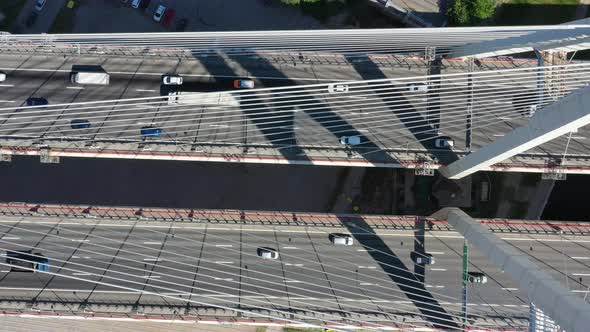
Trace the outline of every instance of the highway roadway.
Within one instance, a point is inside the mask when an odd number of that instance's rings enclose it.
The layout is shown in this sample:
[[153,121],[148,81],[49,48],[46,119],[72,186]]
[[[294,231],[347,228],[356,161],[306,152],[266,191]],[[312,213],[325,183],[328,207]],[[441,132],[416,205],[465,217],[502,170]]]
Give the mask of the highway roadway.
[[[363,110],[363,97],[355,97],[353,89],[349,96],[327,96],[314,98],[314,102],[334,112],[318,116],[294,103],[281,121],[268,124],[252,113],[247,103],[242,103],[241,109],[224,114],[224,119],[208,116],[212,109],[187,107],[172,111],[164,104],[152,104],[141,107],[125,108],[117,103],[87,116],[93,125],[82,133],[68,127],[71,119],[84,117],[70,110],[56,112],[34,111],[0,110],[0,123],[5,147],[32,147],[30,138],[42,137],[55,151],[78,151],[77,156],[98,156],[101,152],[113,158],[118,150],[122,158],[148,153],[152,159],[166,159],[181,153],[186,160],[245,161],[280,163],[284,162],[344,165],[373,165],[391,167],[416,160],[420,155],[427,156],[425,145],[437,162],[450,162],[462,154],[465,146],[464,121],[456,116],[440,123],[440,135],[451,136],[455,141],[455,153],[434,149],[431,142],[424,145],[415,140],[429,138],[428,134],[412,132],[407,128],[412,122],[406,124],[390,112]],[[0,54],[0,69],[10,74],[8,80],[0,85],[0,107],[19,107],[30,97],[44,97],[52,104],[149,97],[154,97],[166,92],[161,85],[161,74],[174,72],[185,76],[186,88],[197,91],[230,90],[232,77],[256,77],[257,87],[270,87],[367,79],[417,77],[419,82],[427,72],[426,62],[418,58],[407,58],[395,65],[365,61],[351,64],[320,65],[273,63],[268,61],[221,58],[192,59],[36,56],[17,56]],[[474,126],[487,126],[473,131],[472,147],[476,148],[487,144],[527,121],[524,117],[502,114],[487,114],[488,100],[475,101],[476,111],[486,115],[474,118]],[[80,86],[69,83],[69,74],[73,64],[99,64],[112,75],[109,86]],[[565,139],[558,139],[532,151],[540,159],[536,161],[521,159],[515,162],[523,166],[528,164],[543,165],[547,155],[561,155],[565,149]],[[141,140],[138,129],[147,125],[159,126],[166,131],[166,140],[176,143],[171,146]],[[585,142],[587,131],[581,130],[573,136],[567,153],[583,156],[590,154]],[[337,140],[343,135],[362,135],[368,142],[362,147],[346,150]],[[493,61],[481,64],[483,70],[532,66],[531,61],[511,62]],[[466,82],[442,80],[441,86],[457,94],[462,103],[466,102]],[[455,59],[443,63],[442,74],[466,72],[466,64]],[[423,107],[427,101],[420,95],[406,94],[403,107]],[[501,90],[496,103],[506,103],[508,112],[513,106]],[[88,154],[88,145],[75,137],[94,141],[93,153]],[[388,102],[379,102],[367,108],[388,109]],[[104,128],[104,121],[116,121],[116,127]],[[68,137],[67,141],[57,142],[50,137]],[[392,153],[380,152],[360,155],[374,150],[387,150]],[[443,102],[440,106],[442,111],[452,106]],[[216,153],[225,157],[211,159]]]
[[[283,309],[288,307],[305,311],[353,311],[366,320],[368,312],[388,313],[414,317],[424,302],[436,301],[443,315],[459,315],[461,292],[461,257],[463,240],[457,233],[445,231],[427,231],[423,239],[410,231],[381,230],[369,235],[364,227],[349,224],[348,229],[239,225],[190,224],[178,223],[106,221],[95,220],[2,217],[0,224],[0,251],[35,248],[51,259],[50,273],[6,272],[10,269],[3,263],[0,272],[0,298],[7,299],[85,303],[89,306],[100,304],[185,306],[187,301],[196,306],[216,305],[251,310],[258,308]],[[503,238],[519,248],[576,294],[583,296],[587,293],[590,268],[590,241],[586,236],[520,235],[505,234]],[[490,263],[474,247],[470,245],[470,271],[483,271],[490,278],[487,284],[469,286],[469,308],[472,315],[526,318],[528,307],[526,296],[510,278]],[[435,265],[422,267],[411,262],[410,252],[420,248],[420,242],[436,259]],[[328,239],[329,232],[348,232],[354,233],[355,244],[349,247],[333,246]],[[272,247],[280,252],[280,260],[262,260],[256,254],[257,247]],[[425,288],[418,283],[423,273]]]

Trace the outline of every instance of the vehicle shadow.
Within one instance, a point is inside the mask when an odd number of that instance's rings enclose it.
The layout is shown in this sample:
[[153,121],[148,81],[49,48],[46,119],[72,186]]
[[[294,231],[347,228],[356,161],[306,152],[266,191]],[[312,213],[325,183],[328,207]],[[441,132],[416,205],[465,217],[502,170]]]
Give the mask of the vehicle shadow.
[[[423,264],[415,264],[413,273],[375,232],[361,217],[356,218],[340,218],[341,223],[346,227],[353,236],[357,243],[367,248],[373,248],[378,250],[366,250],[371,257],[415,306],[426,319],[433,324],[435,328],[445,330],[451,330],[459,328],[458,324],[425,287],[424,282],[424,276],[425,270]],[[414,249],[423,253],[425,244],[424,239],[424,224],[419,222],[415,226],[415,244]]]

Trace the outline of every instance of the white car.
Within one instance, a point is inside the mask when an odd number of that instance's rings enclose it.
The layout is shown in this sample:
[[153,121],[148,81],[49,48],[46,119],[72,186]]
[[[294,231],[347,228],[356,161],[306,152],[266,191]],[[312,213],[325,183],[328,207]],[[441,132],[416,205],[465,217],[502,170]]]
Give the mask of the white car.
[[329,84],[328,87],[328,92],[331,93],[345,93],[349,91],[349,89],[348,85],[340,84]]
[[427,253],[421,254],[417,252],[413,251],[411,254],[411,258],[416,264],[427,265],[431,265],[435,263],[435,259],[434,258],[431,254]]
[[408,85],[408,88],[409,92],[415,93],[419,93],[420,92],[424,93],[428,91],[428,85],[423,83],[415,83],[417,84],[412,84]]
[[530,105],[526,111],[524,112],[524,116],[529,118],[533,117],[537,110],[537,105]]
[[351,246],[354,242],[352,236],[348,234],[332,233],[333,234],[329,234],[329,239],[332,244],[337,245]]
[[6,73],[2,72],[0,72],[0,82],[1,82],[5,81],[7,76]]
[[438,148],[452,148],[454,145],[454,140],[449,137],[438,137],[434,142],[435,147]]
[[136,8],[135,9],[139,8],[140,4],[141,6],[142,0],[133,0],[131,4],[132,8]]
[[163,16],[167,9],[167,7],[161,4],[160,4],[155,11],[153,16],[153,20],[156,22],[160,22]]
[[277,251],[275,249],[266,247],[259,247],[261,248],[257,248],[257,255],[262,258],[265,259],[270,259],[274,260],[278,259],[279,255]]
[[36,0],[35,3],[34,9],[38,11],[41,11],[44,7],[46,3],[46,0]]
[[357,145],[361,144],[361,137],[359,136],[341,136],[339,140],[341,144],[346,145]]
[[162,78],[162,83],[165,85],[182,85],[183,83],[183,79],[181,76],[177,75],[164,75]]

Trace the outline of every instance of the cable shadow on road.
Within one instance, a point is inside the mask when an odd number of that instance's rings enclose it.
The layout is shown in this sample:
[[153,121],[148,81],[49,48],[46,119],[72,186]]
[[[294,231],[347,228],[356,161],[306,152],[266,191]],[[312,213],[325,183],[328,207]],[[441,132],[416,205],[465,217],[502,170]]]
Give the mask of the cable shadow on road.
[[[368,87],[376,85],[373,91],[377,96],[381,98],[383,103],[387,105],[405,127],[424,148],[440,162],[448,164],[459,159],[456,153],[448,148],[435,148],[435,139],[440,136],[439,132],[440,120],[440,104],[438,91],[441,83],[437,80],[431,89],[430,87],[427,95],[428,100],[427,113],[423,114],[417,110],[411,102],[404,95],[403,91],[408,89],[405,85],[392,83],[391,87],[384,89],[383,82],[377,83],[368,83]],[[353,57],[347,57],[348,61],[365,80],[389,79],[378,66],[372,61],[370,57],[356,55]],[[438,71],[440,71],[440,61],[435,61],[431,66],[438,66]]]
[[[282,104],[285,106],[275,107],[271,110],[271,105],[268,104],[268,100],[264,100],[253,92],[243,90],[240,96],[240,107],[241,111],[247,118],[242,124],[244,137],[241,143],[244,147],[244,152],[247,152],[248,147],[265,146],[270,145],[280,152],[284,159],[291,160],[295,155],[300,160],[308,160],[302,150],[298,145],[295,136],[294,114],[291,106],[287,104]],[[200,57],[195,54],[195,58],[199,60],[211,75],[216,76],[217,86],[225,86],[231,90],[233,80],[228,78],[235,78],[239,76],[230,66],[224,58],[218,55],[210,55],[206,57]],[[248,126],[247,121],[253,123],[260,132],[264,135],[265,141],[262,143],[260,138],[256,137],[257,133],[248,133]]]
[[[414,305],[427,320],[433,324],[435,328],[447,330],[459,328],[452,315],[448,313],[434,297],[425,287],[424,282],[424,265],[420,264],[414,265],[422,265],[412,273],[409,269],[393,251],[387,245],[375,231],[365,222],[363,218],[339,218],[342,225],[346,227],[353,236],[358,244],[367,248],[374,249],[366,251],[372,258]],[[420,230],[417,223],[415,237],[416,235],[415,243],[420,243],[414,248],[424,252],[424,229]]]
[[[316,86],[313,92],[297,87],[296,82],[290,78],[264,58],[258,58],[254,60],[250,60],[237,56],[232,56],[232,59],[238,63],[245,69],[255,77],[261,75],[260,81],[267,87],[277,86],[277,78],[284,85],[294,87],[291,89],[286,89],[281,99],[281,109],[285,108],[293,112],[298,110],[320,125],[335,137],[330,142],[326,142],[326,139],[319,137],[315,133],[319,145],[330,146],[337,146],[346,150],[350,157],[354,153],[362,157],[367,161],[373,163],[400,163],[393,157],[376,144],[358,130],[341,115],[335,112],[332,106],[320,97],[317,97],[318,91]],[[351,145],[344,147],[340,144],[339,139],[343,136],[359,136],[363,145]],[[297,144],[297,138],[293,129],[291,139]],[[363,154],[369,151],[374,151],[374,153],[368,154]],[[291,123],[297,119],[290,118]],[[303,117],[299,121],[304,122]],[[329,92],[326,87],[326,94]],[[300,131],[298,135],[302,135]]]

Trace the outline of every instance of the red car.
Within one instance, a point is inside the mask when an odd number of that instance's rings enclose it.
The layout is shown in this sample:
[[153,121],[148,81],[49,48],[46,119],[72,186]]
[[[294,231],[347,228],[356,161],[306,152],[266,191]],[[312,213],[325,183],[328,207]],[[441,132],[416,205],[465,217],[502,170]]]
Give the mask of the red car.
[[162,24],[166,27],[168,27],[172,21],[175,15],[176,11],[173,9],[170,8],[166,10],[162,19]]

